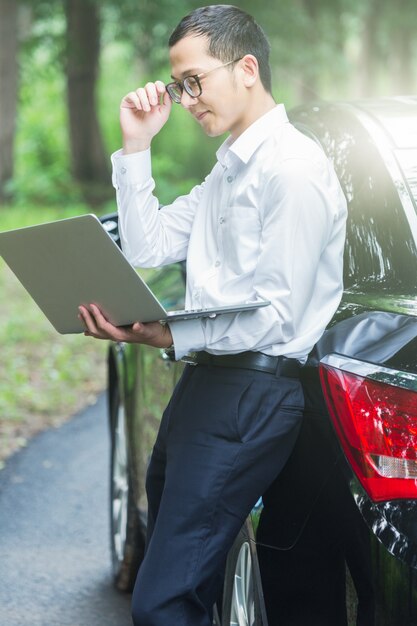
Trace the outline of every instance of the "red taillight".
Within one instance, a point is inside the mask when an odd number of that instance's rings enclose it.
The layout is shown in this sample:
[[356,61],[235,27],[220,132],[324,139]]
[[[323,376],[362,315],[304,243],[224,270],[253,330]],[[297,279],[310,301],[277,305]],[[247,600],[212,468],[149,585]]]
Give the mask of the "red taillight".
[[350,373],[326,364],[320,364],[320,373],[322,386],[329,412],[345,453],[360,482],[374,501],[384,501],[403,498],[417,498],[417,392],[374,380]]

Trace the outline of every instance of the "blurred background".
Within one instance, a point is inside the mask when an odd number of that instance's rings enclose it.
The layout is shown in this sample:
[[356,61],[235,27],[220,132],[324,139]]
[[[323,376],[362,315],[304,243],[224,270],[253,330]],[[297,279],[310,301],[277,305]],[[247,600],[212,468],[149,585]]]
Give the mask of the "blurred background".
[[[120,146],[118,108],[122,95],[150,80],[169,81],[167,38],[182,16],[203,3],[191,0],[0,0],[0,231],[86,212],[104,214],[115,210],[111,184],[109,155]],[[288,107],[307,101],[417,93],[417,2],[411,0],[276,0],[254,2],[236,0],[235,4],[251,13],[264,28],[271,41],[274,96]],[[67,416],[94,399],[105,383],[103,344],[80,337],[58,337],[0,259],[0,341],[3,349],[0,367],[0,463],[39,429],[60,423]],[[172,118],[153,143],[153,169],[160,201],[166,203],[201,180],[214,163],[216,148],[223,139],[208,139],[181,107],[174,106]]]

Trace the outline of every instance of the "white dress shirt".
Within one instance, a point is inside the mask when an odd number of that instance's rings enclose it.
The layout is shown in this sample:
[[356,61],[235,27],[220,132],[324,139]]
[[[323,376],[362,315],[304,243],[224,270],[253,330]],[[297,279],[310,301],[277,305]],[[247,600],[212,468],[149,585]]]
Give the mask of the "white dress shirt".
[[277,105],[274,109],[262,116],[233,142],[229,137],[218,150],[216,164],[204,182],[162,209],[153,193],[155,185],[151,172],[150,150],[128,155],[113,153],[113,184],[116,190],[122,248],[133,266],[152,267],[187,259],[186,309],[201,308],[259,299],[271,300],[272,305],[253,311],[221,315],[215,318],[170,322],[177,360],[191,351],[205,350],[213,354],[236,353],[248,350],[297,358],[303,361],[323,332],[338,306],[342,293],[342,269],[346,214],[346,202],[331,164],[320,147],[290,124],[283,105]]

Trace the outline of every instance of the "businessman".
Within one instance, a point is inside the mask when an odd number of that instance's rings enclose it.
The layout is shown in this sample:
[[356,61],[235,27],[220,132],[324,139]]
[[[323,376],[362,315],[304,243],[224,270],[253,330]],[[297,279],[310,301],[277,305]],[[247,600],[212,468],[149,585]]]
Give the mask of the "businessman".
[[[176,359],[192,355],[164,413],[148,469],[147,486],[149,513],[147,550],[138,574],[132,600],[133,621],[136,626],[212,626],[212,606],[220,590],[226,555],[251,508],[281,470],[293,448],[301,422],[304,402],[298,371],[337,308],[342,294],[342,262],[347,206],[334,171],[320,147],[289,124],[284,105],[276,103],[272,94],[268,39],[251,16],[232,5],[215,5],[199,8],[181,20],[168,41],[173,81],[166,85],[158,80],[130,92],[121,102],[120,114],[123,148],[113,155],[113,183],[116,189],[122,247],[129,260],[137,266],[151,267],[187,259],[186,309],[262,299],[271,300],[270,306],[249,312],[162,324],[137,322],[128,328],[114,328],[95,306],[79,308],[88,335],[97,338],[141,343],[174,350]],[[153,139],[169,120],[171,108],[177,104],[186,109],[209,137],[229,134],[217,153],[217,163],[202,183],[161,210],[153,191],[150,148]]]

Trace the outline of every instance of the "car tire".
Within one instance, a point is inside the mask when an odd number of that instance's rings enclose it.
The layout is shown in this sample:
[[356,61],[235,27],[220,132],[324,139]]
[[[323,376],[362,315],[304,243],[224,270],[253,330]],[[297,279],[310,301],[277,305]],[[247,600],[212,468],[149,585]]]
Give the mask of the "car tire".
[[222,626],[263,626],[260,606],[259,585],[255,572],[254,562],[249,534],[245,526],[240,531],[229,553],[226,564],[222,616]]
[[111,462],[110,467],[110,536],[114,584],[121,591],[129,592],[133,589],[138,569],[144,554],[146,530],[146,524],[140,517],[136,506],[133,489],[128,440],[126,433],[126,415],[122,392],[116,383],[110,395]]

